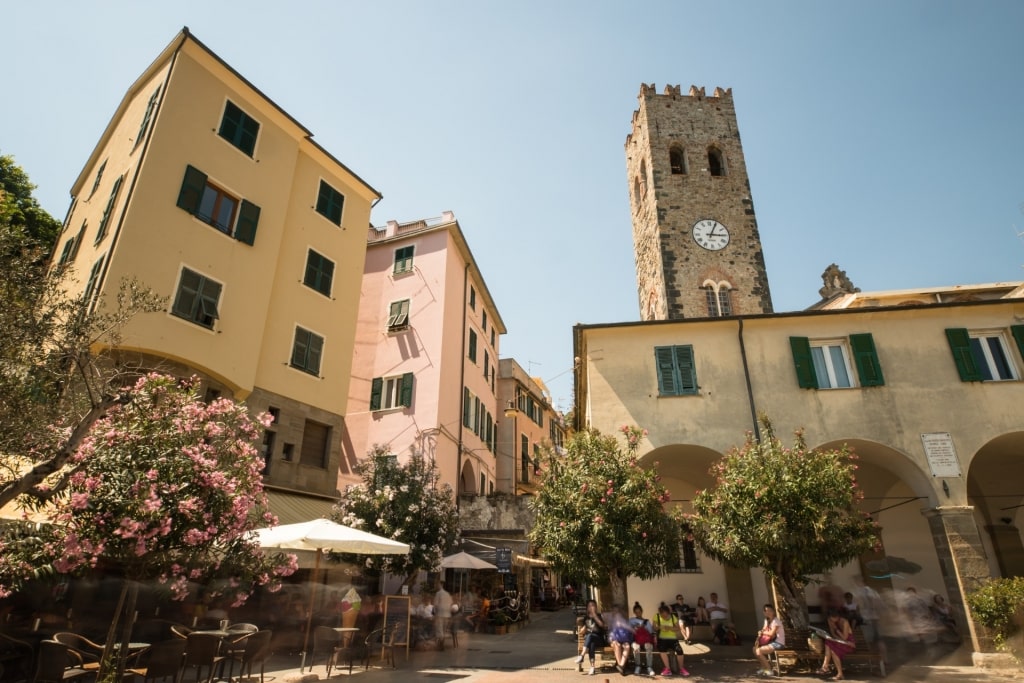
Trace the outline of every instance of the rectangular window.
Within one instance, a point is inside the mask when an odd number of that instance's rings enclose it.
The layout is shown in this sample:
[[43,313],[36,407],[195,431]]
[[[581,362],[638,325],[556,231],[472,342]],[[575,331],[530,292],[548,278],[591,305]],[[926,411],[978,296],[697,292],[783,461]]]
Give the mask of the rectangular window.
[[282,460],[289,462],[293,461],[294,457],[294,444],[285,442],[283,445],[282,452]]
[[199,274],[187,268],[182,268],[178,288],[172,308],[172,314],[212,330],[215,322],[219,317],[218,306],[222,285]]
[[319,376],[324,341],[323,337],[301,327],[296,326],[290,365],[295,368],[316,376]]
[[472,362],[476,363],[477,359],[477,335],[474,329],[470,329],[469,332],[468,353],[468,357]]
[[248,156],[253,156],[255,146],[260,126],[258,122],[243,111],[231,101],[227,101],[218,134]]
[[249,245],[254,245],[260,213],[260,207],[246,200],[240,200],[209,181],[208,176],[189,164],[186,170],[176,205],[205,223],[234,238]]
[[[962,381],[1000,381],[1015,380],[1020,377],[1009,350],[1003,330],[969,330],[961,328],[946,329],[947,339],[953,353],[955,362]],[[1019,351],[1024,356],[1024,326],[1011,326],[1010,330]]]
[[113,215],[120,188],[123,180],[123,176],[119,176],[115,181],[100,221],[97,236],[94,242],[97,244],[102,241],[107,233],[110,221]]
[[656,364],[658,383],[659,395],[663,396],[682,395],[694,395],[698,393],[693,350],[692,345],[682,345],[679,346],[655,347]]
[[305,285],[328,297],[331,295],[333,275],[335,265],[333,261],[309,248],[307,255],[307,262],[303,281]]
[[520,435],[520,483],[529,483],[530,460],[529,455],[530,452],[528,436],[525,434]]
[[396,274],[411,272],[413,268],[414,246],[410,245],[395,250],[394,257],[394,262],[393,273]]
[[490,371],[489,354],[485,349],[484,353],[483,370],[483,375],[485,379],[489,379]]
[[78,236],[73,236],[66,241],[57,265],[64,265],[70,261],[71,261],[71,255],[74,251],[75,246]]
[[389,331],[396,331],[408,328],[410,300],[406,299],[405,300],[397,301],[391,303],[387,325]]
[[495,347],[496,341],[496,333],[494,328],[492,327],[490,334],[490,344],[492,348],[497,348]]
[[803,388],[823,389],[848,388],[858,386],[851,369],[856,368],[859,386],[865,387],[885,385],[882,371],[871,333],[851,334],[849,338],[814,340],[804,337],[789,337],[799,386]]
[[104,160],[97,171],[92,188],[90,192],[90,197],[96,192],[99,187],[108,160]]
[[137,135],[133,147],[137,147],[143,139],[147,131],[158,101],[160,92],[159,86],[152,94],[149,100]]
[[476,310],[476,292],[475,290],[471,285],[470,289],[469,306],[472,310]]
[[95,262],[91,269],[83,295],[83,300],[87,309],[91,306],[93,300],[98,293],[100,276],[102,271],[104,256]]
[[330,427],[310,420],[306,420],[302,440],[300,455],[300,464],[320,468],[326,468],[328,460],[330,439]]
[[378,377],[373,379],[371,384],[370,411],[386,410],[403,407],[411,407],[413,390],[413,373],[409,372],[402,375],[387,377]]
[[482,319],[481,330],[485,335],[487,330],[488,317],[487,312],[485,309],[482,313]]
[[701,573],[695,542],[691,533],[684,531],[682,540],[679,547],[679,562],[677,566],[671,570],[671,573]]
[[264,465],[262,472],[263,477],[268,477],[271,473],[271,468],[276,438],[276,432],[272,430],[266,429],[264,433],[261,449]]
[[339,192],[322,180],[321,179],[320,183],[316,207],[316,211],[325,217],[333,223],[340,226],[341,224],[344,196]]

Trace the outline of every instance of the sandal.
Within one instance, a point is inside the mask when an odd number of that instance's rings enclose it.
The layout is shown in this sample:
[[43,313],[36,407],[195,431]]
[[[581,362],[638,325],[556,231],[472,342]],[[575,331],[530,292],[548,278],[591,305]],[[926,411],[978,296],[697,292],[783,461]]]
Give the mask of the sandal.
[[831,671],[819,668],[818,670],[814,671],[814,674],[819,675],[830,675]]

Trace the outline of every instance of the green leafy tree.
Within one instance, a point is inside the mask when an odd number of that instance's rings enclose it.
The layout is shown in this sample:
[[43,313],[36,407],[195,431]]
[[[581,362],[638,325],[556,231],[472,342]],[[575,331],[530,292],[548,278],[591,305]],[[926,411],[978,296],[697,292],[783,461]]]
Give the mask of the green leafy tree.
[[542,554],[559,572],[579,578],[610,593],[613,606],[625,608],[627,604],[626,579],[631,576],[648,579],[663,575],[678,564],[682,530],[680,521],[673,511],[665,511],[671,493],[660,484],[656,465],[649,469],[642,467],[637,460],[637,447],[645,432],[635,427],[624,426],[625,448],[621,447],[618,440],[592,429],[577,432],[567,441],[565,456],[549,451],[544,457],[541,485],[531,506],[537,516],[530,537]]
[[1009,640],[1018,630],[1019,619],[1024,611],[1024,577],[992,579],[966,596],[973,618],[986,627],[996,649],[1002,651],[1012,651]]
[[20,496],[27,505],[42,504],[67,484],[51,480],[45,489],[39,485],[64,467],[93,425],[111,407],[128,400],[129,389],[140,374],[138,370],[117,361],[114,354],[101,355],[98,350],[118,347],[121,329],[135,315],[162,309],[163,301],[136,281],[124,281],[113,298],[101,300],[93,310],[80,298],[69,297],[66,292],[72,273],[64,267],[50,267],[45,256],[52,243],[53,222],[30,197],[31,187],[22,171],[7,157],[0,157],[0,273],[0,404],[0,506]]
[[[211,595],[221,595],[237,606],[258,586],[274,587],[280,577],[296,570],[295,555],[264,555],[250,531],[277,523],[269,510],[260,475],[264,463],[253,445],[270,419],[265,415],[254,421],[243,405],[222,397],[208,404],[200,400],[198,379],[186,381],[151,373],[133,386],[130,400],[109,410],[94,426],[72,458],[73,473],[63,494],[53,499],[54,521],[32,536],[8,537],[0,542],[0,574],[10,586],[39,574],[40,564],[57,574],[80,575],[113,570],[127,579],[106,642],[116,643],[119,620],[125,626],[119,638],[127,643],[132,620],[120,617],[134,613],[139,582],[152,581],[164,587],[174,599],[184,599],[195,585],[203,583]],[[123,659],[115,664],[109,652],[104,657],[104,671],[123,670]]]
[[863,495],[856,481],[856,456],[845,447],[838,450],[808,450],[801,430],[796,432],[793,448],[786,447],[775,434],[767,415],[758,416],[763,429],[760,441],[749,433],[743,446],[730,451],[710,469],[716,484],[696,494],[689,522],[697,544],[703,552],[729,566],[740,568],[761,568],[774,585],[779,601],[780,617],[793,628],[807,628],[808,620],[804,589],[813,576],[857,558],[878,545],[878,528],[869,516],[856,508]]
[[367,555],[366,567],[405,577],[405,583],[411,585],[420,570],[432,571],[438,569],[445,553],[454,546],[458,537],[459,521],[451,486],[438,484],[437,464],[414,452],[405,464],[399,463],[397,457],[387,454],[386,447],[374,446],[370,456],[355,466],[363,482],[346,487],[332,513],[332,519],[339,523],[408,544],[411,549],[409,555]]
[[50,253],[61,229],[61,223],[43,209],[33,195],[36,186],[31,183],[28,176],[11,155],[0,155],[0,222],[10,227],[39,246],[42,250],[39,255],[43,260]]

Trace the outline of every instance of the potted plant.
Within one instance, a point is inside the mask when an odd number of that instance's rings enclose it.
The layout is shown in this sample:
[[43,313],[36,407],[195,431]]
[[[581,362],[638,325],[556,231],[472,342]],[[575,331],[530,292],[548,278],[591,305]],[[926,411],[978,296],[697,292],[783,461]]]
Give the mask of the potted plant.
[[495,634],[502,635],[506,633],[508,625],[510,621],[509,617],[503,610],[493,613],[492,618],[494,625],[494,630]]

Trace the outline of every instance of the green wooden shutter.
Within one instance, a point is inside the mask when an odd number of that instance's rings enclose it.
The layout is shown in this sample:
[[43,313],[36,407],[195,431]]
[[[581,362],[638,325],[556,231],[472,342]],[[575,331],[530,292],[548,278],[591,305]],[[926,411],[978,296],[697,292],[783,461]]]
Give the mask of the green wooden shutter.
[[234,237],[238,240],[251,246],[254,242],[260,213],[260,207],[246,200],[242,200],[241,203],[237,222]]
[[1024,325],[1012,325],[1010,328],[1012,334],[1017,345],[1018,351],[1024,359]]
[[318,335],[310,333],[308,359],[307,366],[307,370],[316,375],[319,375],[321,364],[323,343],[324,339]]
[[177,206],[194,215],[198,210],[200,203],[207,181],[207,175],[188,164],[184,177],[177,202]]
[[297,328],[295,334],[291,364],[295,367],[302,369],[306,368],[307,349],[309,333],[301,328]]
[[884,386],[884,379],[871,333],[850,334],[850,341],[861,386]]
[[676,395],[678,392],[675,371],[675,367],[673,355],[673,347],[656,347],[655,350],[659,395]]
[[678,372],[679,382],[679,393],[684,394],[696,394],[698,390],[695,368],[693,348],[689,345],[674,347],[676,367]]
[[370,409],[372,411],[380,410],[381,408],[383,391],[383,377],[377,377],[372,380],[371,386]]
[[471,329],[469,332],[468,353],[468,358],[475,363],[477,356],[477,336],[475,331]]
[[796,371],[799,387],[815,389],[819,387],[810,350],[809,338],[805,337],[790,337],[790,343]]
[[469,389],[464,386],[463,401],[463,426],[468,428],[470,425],[470,413],[471,401]]
[[975,361],[970,345],[970,337],[967,328],[947,328],[945,331],[954,359],[958,372],[962,381],[982,381],[983,377]]
[[411,407],[413,391],[413,373],[409,372],[403,374],[401,382],[400,399],[400,404],[405,407]]

